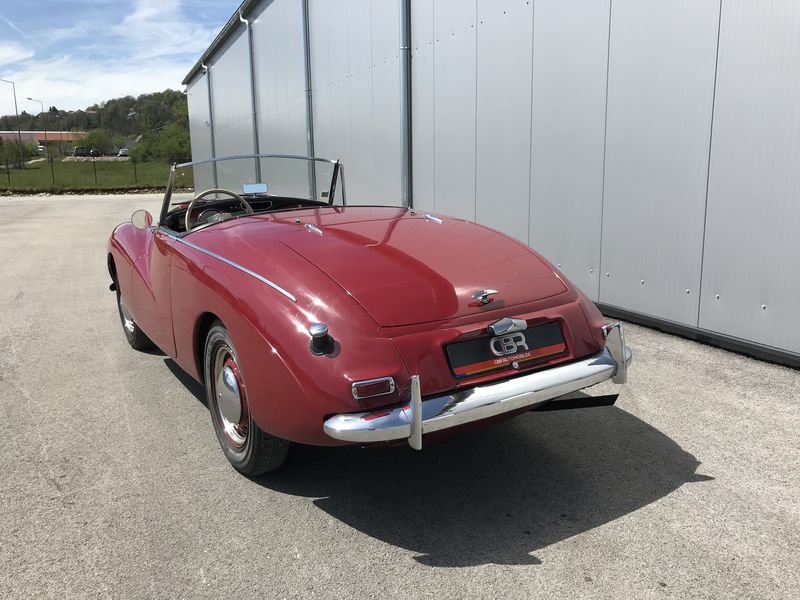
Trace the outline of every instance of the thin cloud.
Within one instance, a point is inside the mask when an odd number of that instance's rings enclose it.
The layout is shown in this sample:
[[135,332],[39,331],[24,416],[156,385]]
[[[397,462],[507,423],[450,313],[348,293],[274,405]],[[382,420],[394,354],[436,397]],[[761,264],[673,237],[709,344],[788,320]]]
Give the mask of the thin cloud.
[[[35,22],[37,35],[46,46],[40,50],[34,47],[34,55],[21,44],[12,47],[0,42],[0,66],[6,60],[8,65],[0,76],[16,82],[18,96],[41,98],[46,105],[69,110],[81,109],[112,98],[160,91],[166,88],[183,89],[180,82],[239,4],[240,0],[206,2],[194,0],[191,5],[177,0],[136,0],[132,2],[92,3],[91,8],[71,5],[72,11],[69,19],[64,18],[65,5],[54,19],[22,20],[27,13],[1,15],[0,28],[10,15],[23,29],[30,30]],[[12,114],[11,96],[0,87],[0,114]],[[195,10],[202,3],[208,12]],[[23,99],[19,110],[26,104]]]
[[34,56],[34,52],[30,49],[22,46],[14,42],[0,42],[0,66],[5,66],[14,64],[28,59]]
[[21,36],[38,46],[41,47],[41,44],[35,39],[30,36],[17,26],[16,24],[0,12],[0,20],[6,23],[10,28]]

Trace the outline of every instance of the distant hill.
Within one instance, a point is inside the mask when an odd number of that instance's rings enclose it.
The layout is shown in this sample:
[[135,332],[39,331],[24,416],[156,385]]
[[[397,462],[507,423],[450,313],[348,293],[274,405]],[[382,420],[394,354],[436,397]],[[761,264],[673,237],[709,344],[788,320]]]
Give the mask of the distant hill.
[[[189,158],[188,110],[185,94],[169,89],[161,92],[112,99],[89,107],[84,110],[66,111],[53,106],[40,115],[33,115],[25,111],[20,112],[20,129],[32,131],[86,131],[86,146],[95,147],[108,154],[121,147],[131,147],[133,154],[141,158]],[[17,130],[17,123],[14,114],[0,117],[0,130]]]

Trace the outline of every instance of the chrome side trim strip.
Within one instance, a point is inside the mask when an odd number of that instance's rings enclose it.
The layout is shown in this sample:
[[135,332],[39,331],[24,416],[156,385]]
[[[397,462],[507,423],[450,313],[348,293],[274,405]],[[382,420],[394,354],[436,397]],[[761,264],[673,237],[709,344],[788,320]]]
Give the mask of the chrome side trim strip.
[[433,216],[429,214],[425,214],[424,218],[425,218],[426,221],[430,221],[434,222],[438,224],[442,224],[443,220],[437,217]]
[[280,293],[294,302],[297,302],[296,297],[284,289],[273,282],[239,264],[217,254],[182,238],[170,235],[170,237],[176,241],[186,245],[207,255],[217,259],[253,277]]

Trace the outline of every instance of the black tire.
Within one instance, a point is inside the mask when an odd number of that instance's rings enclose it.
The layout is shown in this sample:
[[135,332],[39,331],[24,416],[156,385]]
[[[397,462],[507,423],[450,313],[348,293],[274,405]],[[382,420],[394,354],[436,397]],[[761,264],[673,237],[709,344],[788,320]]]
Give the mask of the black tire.
[[123,331],[128,342],[131,347],[140,351],[152,349],[155,345],[139,327],[135,322],[127,310],[121,296],[118,285],[117,286],[116,295],[119,315]]
[[284,464],[288,454],[290,442],[266,433],[253,421],[247,398],[247,387],[239,365],[238,356],[229,333],[218,320],[211,327],[206,338],[204,353],[204,379],[207,402],[216,436],[227,459],[236,470],[246,475],[256,476],[276,470]]

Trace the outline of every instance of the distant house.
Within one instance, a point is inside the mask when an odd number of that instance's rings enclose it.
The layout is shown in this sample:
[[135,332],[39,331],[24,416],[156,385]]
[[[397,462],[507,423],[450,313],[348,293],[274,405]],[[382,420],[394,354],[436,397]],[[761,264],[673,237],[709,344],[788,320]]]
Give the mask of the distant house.
[[[65,142],[72,143],[85,136],[85,132],[75,131],[21,131],[19,134],[23,142],[33,142],[43,145],[47,142]],[[0,139],[16,141],[18,138],[18,132],[15,130],[11,131],[0,131]]]

